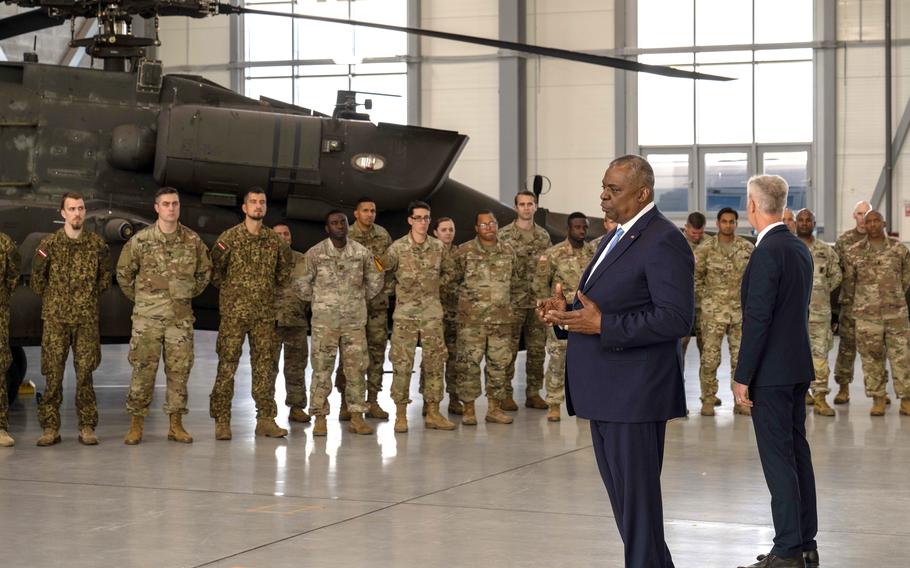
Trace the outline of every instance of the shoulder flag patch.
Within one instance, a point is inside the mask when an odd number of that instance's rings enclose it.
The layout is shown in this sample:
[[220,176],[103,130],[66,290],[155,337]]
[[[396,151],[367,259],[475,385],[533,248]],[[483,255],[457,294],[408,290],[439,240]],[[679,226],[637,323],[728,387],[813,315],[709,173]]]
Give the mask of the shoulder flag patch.
[[226,250],[227,247],[220,241],[219,240],[216,244],[216,246],[222,250]]
[[376,267],[377,271],[382,272],[383,270],[383,265],[379,257],[377,256],[373,256],[373,260],[374,264]]
[[47,258],[48,256],[48,255],[45,251],[41,249],[37,249],[37,253],[43,257],[43,258]]

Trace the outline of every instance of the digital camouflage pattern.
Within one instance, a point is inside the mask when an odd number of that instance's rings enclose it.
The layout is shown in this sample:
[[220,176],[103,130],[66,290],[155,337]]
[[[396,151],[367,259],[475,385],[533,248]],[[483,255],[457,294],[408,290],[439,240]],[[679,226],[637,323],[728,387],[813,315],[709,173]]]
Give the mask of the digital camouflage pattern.
[[140,231],[125,244],[117,264],[116,277],[123,293],[134,302],[132,334],[128,359],[133,368],[130,390],[127,401],[127,411],[134,416],[146,416],[152,399],[157,372],[163,350],[167,383],[164,410],[166,414],[186,414],[187,382],[194,360],[192,299],[202,293],[210,280],[211,264],[207,248],[195,232],[180,224],[172,235],[163,233],[156,223]]
[[[512,249],[518,260],[524,264],[523,270],[526,275],[534,275],[540,257],[552,244],[549,234],[545,229],[535,223],[529,232],[520,228],[513,222],[500,229],[498,233],[499,241]],[[524,280],[514,303],[516,307],[527,308],[536,308],[536,299],[532,280]]]
[[740,293],[742,277],[754,247],[750,242],[736,235],[730,245],[724,245],[718,237],[698,246],[695,251],[695,282],[696,302],[699,306],[701,342],[699,372],[702,402],[715,399],[718,388],[716,373],[721,361],[721,349],[723,338],[727,336],[731,361],[731,384],[735,371],[735,367],[741,340],[742,311]]
[[452,280],[453,270],[445,246],[435,238],[428,236],[423,243],[416,243],[410,233],[392,243],[382,258],[383,269],[391,275],[396,297],[396,305],[393,317],[394,321],[390,352],[390,357],[393,367],[392,397],[396,404],[410,402],[409,394],[415,356],[415,350],[419,341],[422,348],[421,377],[424,397],[426,402],[440,402],[443,396],[443,370],[447,355],[443,331],[444,310],[441,301],[441,289],[445,289]]
[[72,347],[76,379],[76,406],[80,426],[97,426],[98,416],[92,376],[101,359],[99,324],[100,296],[111,285],[111,264],[109,248],[101,237],[93,233],[83,231],[78,238],[70,239],[62,228],[40,241],[32,265],[31,288],[42,300],[42,318],[44,322],[42,338],[41,365],[46,381],[45,392],[38,406],[38,418],[43,428],[59,429],[64,369],[69,351]]
[[867,396],[885,396],[885,386],[888,377],[885,368],[886,358],[890,361],[896,395],[900,397],[910,396],[910,325],[905,294],[910,285],[910,251],[896,239],[887,237],[883,247],[879,248],[866,238],[849,247],[846,253],[842,295],[849,301],[855,325],[856,346],[861,358]]
[[840,261],[833,247],[818,239],[814,239],[809,249],[813,259],[814,273],[808,320],[810,341],[812,351],[815,376],[811,386],[813,394],[825,396],[829,391],[828,380],[830,372],[828,361],[828,355],[833,345],[833,335],[831,327],[831,308],[830,299],[833,292],[840,284],[842,280]]
[[[457,394],[457,339],[458,325],[456,321],[457,317],[458,287],[456,283],[450,281],[440,288],[440,297],[444,314],[443,319],[444,339],[447,352],[447,358],[445,364],[445,391],[450,394]],[[453,244],[445,245],[447,262],[454,263],[454,254],[457,247]],[[424,364],[422,358],[421,365],[421,385],[420,392],[423,393],[423,384]]]
[[234,393],[234,379],[241,355],[245,338],[249,339],[250,364],[252,369],[251,392],[257,411],[257,420],[277,417],[277,405],[275,401],[275,382],[277,371],[274,352],[277,341],[275,319],[240,319],[226,316],[222,313],[216,343],[216,352],[218,356],[218,365],[216,378],[210,396],[210,416],[217,421],[231,419],[231,405]]
[[[696,339],[696,345],[700,354],[703,348],[700,329],[700,300],[696,294],[695,309],[695,317],[692,332]],[[697,243],[690,240],[687,236],[686,238],[694,257],[695,251],[698,247],[711,241],[713,237],[710,235],[704,234],[701,240]],[[682,338],[681,342],[683,359],[685,359],[687,348],[692,335]]]
[[481,394],[481,362],[486,361],[484,372],[487,397],[502,400],[506,398],[507,371],[511,358],[512,342],[510,334],[513,324],[466,323],[460,327],[457,339],[457,347],[459,371],[457,393],[460,399],[465,402],[475,401]]
[[276,295],[275,309],[276,315],[276,321],[279,327],[302,327],[306,331],[309,325],[307,317],[307,312],[309,308],[309,302],[301,301],[297,289],[297,282],[306,274],[306,255],[298,251],[291,250],[292,265],[291,274],[286,285],[280,287]]
[[284,352],[284,361],[283,372],[285,380],[286,395],[285,404],[290,407],[306,408],[307,402],[307,394],[305,382],[306,369],[309,355],[307,311],[310,303],[301,301],[298,296],[296,282],[304,275],[306,268],[306,257],[303,253],[292,250],[293,267],[289,283],[278,291],[276,302],[276,313],[278,344],[276,351],[276,369],[282,348]]
[[367,408],[364,402],[365,381],[364,376],[368,359],[365,328],[367,321],[367,300],[381,293],[385,284],[385,276],[366,247],[349,239],[343,249],[337,249],[330,239],[325,239],[306,252],[306,271],[296,283],[300,299],[311,301],[313,338],[311,358],[312,369],[310,411],[315,415],[325,414],[322,406],[331,389],[331,374],[335,365],[336,355],[341,349],[341,365],[345,367],[346,382],[343,392],[351,412],[364,412]]
[[[577,287],[584,271],[594,255],[595,249],[592,243],[586,243],[576,250],[568,239],[548,249],[539,257],[535,270],[535,281],[534,286],[537,298],[546,298],[554,292],[556,283],[561,284],[566,303],[573,302]],[[567,340],[558,340],[551,326],[547,326],[546,352],[549,358],[545,376],[546,400],[548,404],[562,404],[565,399],[564,391],[565,373],[565,355]]]
[[6,234],[0,232],[0,275],[2,275],[2,282],[0,286],[0,429],[8,430],[8,398],[5,374],[12,362],[12,358],[9,339],[10,298],[17,285],[19,280],[21,259],[15,242]]
[[[375,223],[367,230],[362,230],[358,224],[354,222],[349,229],[348,238],[364,246],[371,254],[378,269],[382,271],[381,258],[393,241],[387,230]],[[391,275],[386,277],[383,294],[378,294],[368,301],[368,310],[389,309],[389,295],[391,291]]]
[[[835,366],[835,380],[840,386],[852,382],[857,349],[856,345],[855,330],[856,326],[851,311],[850,298],[846,298],[842,285],[838,300],[840,309],[838,317],[838,326],[839,346]],[[854,228],[843,233],[837,240],[835,244],[835,250],[840,261],[842,273],[846,270],[846,254],[848,249],[855,244],[864,239],[867,235]]]

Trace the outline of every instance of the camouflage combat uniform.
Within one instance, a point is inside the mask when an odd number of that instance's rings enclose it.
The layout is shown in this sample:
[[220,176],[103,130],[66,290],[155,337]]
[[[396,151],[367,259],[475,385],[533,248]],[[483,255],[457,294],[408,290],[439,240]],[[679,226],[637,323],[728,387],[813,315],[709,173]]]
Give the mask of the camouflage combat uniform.
[[[458,375],[457,364],[457,334],[458,330],[457,317],[458,287],[454,282],[440,283],[440,298],[443,311],[443,333],[447,356],[445,364],[445,392],[450,395],[457,395],[457,379]],[[457,249],[453,244],[443,245],[446,252],[446,258],[449,264],[454,263],[454,254]],[[424,381],[423,377],[426,372],[424,361],[427,359],[421,358],[421,369],[420,393],[423,394]]]
[[[370,394],[379,393],[382,388],[383,371],[388,333],[388,315],[391,275],[387,275],[383,291],[368,301],[367,308],[366,334],[368,346],[367,389]],[[371,254],[377,268],[381,269],[381,258],[392,242],[391,235],[382,227],[374,223],[366,232],[355,223],[349,229],[348,238],[364,246]],[[344,356],[343,352],[336,376],[335,386],[340,394],[346,392]]]
[[[566,302],[571,304],[582,275],[593,256],[595,249],[591,243],[586,243],[577,249],[567,240],[547,249],[539,258],[536,269],[535,280],[536,297],[542,298],[552,295],[557,283],[561,284]],[[565,377],[565,357],[567,340],[557,339],[552,327],[548,325],[546,349],[549,359],[545,374],[546,382],[546,401],[548,405],[561,404],[565,401],[564,387]]]
[[286,389],[285,406],[300,408],[307,408],[307,396],[305,378],[308,359],[308,336],[309,326],[307,318],[309,303],[300,301],[295,288],[295,282],[302,278],[306,270],[306,255],[297,251],[292,251],[294,266],[289,284],[278,291],[276,302],[276,313],[278,344],[276,351],[276,357],[280,355],[282,345],[284,350],[284,364],[283,371]]
[[700,328],[702,339],[700,370],[701,398],[702,402],[715,399],[718,388],[717,371],[721,361],[721,349],[723,338],[727,336],[731,362],[731,385],[741,340],[742,311],[740,293],[742,277],[754,246],[742,237],[735,236],[733,242],[725,246],[718,237],[696,248],[695,278],[696,300],[700,306],[701,319]]
[[866,395],[870,397],[885,397],[887,380],[886,359],[890,360],[895,392],[902,399],[910,396],[910,324],[905,293],[910,286],[910,251],[896,239],[887,238],[883,248],[878,248],[866,238],[847,249],[842,292],[851,302],[851,308],[856,327],[856,345],[860,355],[864,375]]
[[235,376],[245,337],[249,337],[252,378],[252,394],[257,410],[257,419],[273,418],[278,414],[274,394],[276,373],[275,364],[275,351],[277,344],[274,303],[277,289],[288,283],[293,261],[289,246],[270,229],[263,226],[257,235],[250,233],[243,222],[221,234],[212,248],[212,284],[220,289],[219,300],[220,321],[216,349],[219,358],[217,375],[210,397],[210,416],[218,421],[230,420]]
[[[846,297],[842,288],[838,298],[840,310],[838,317],[838,328],[839,344],[834,373],[836,384],[841,385],[847,385],[853,381],[855,359],[857,350],[856,343],[856,337],[855,320],[851,313],[850,298]],[[835,250],[840,261],[842,273],[846,273],[846,254],[848,249],[865,238],[866,234],[854,228],[842,234],[835,243]]]
[[[539,320],[535,311],[537,299],[532,292],[532,281],[524,281],[514,304],[516,308],[514,314],[515,323],[512,333],[512,347],[511,358],[507,371],[507,396],[511,398],[513,391],[512,383],[514,379],[515,361],[519,350],[520,340],[524,336],[526,351],[526,394],[531,395],[538,395],[543,385],[546,337],[547,333],[545,324]],[[498,237],[502,243],[512,248],[519,260],[524,263],[523,271],[528,275],[533,275],[540,257],[552,244],[549,234],[546,230],[535,224],[531,231],[521,230],[514,221],[499,230]]]
[[445,288],[451,279],[451,263],[447,261],[447,254],[444,244],[429,235],[423,243],[417,244],[409,233],[393,243],[386,252],[382,261],[385,270],[392,275],[396,299],[390,357],[393,367],[392,399],[396,404],[409,403],[410,380],[414,365],[415,351],[419,340],[422,350],[422,393],[426,403],[439,403],[444,396],[443,367],[448,355],[444,340],[443,319],[444,314],[439,291]]
[[18,283],[20,272],[20,256],[15,242],[4,233],[0,233],[0,273],[3,279],[0,288],[0,430],[8,430],[8,396],[5,375],[12,362],[12,358],[9,340],[10,298]]
[[808,321],[810,340],[814,364],[815,378],[811,386],[814,395],[823,397],[829,392],[828,383],[829,370],[828,355],[833,345],[833,335],[831,327],[831,293],[840,285],[842,278],[839,258],[833,247],[816,238],[809,248],[813,258],[814,274]]
[[338,250],[329,238],[307,250],[305,273],[295,282],[300,299],[312,302],[312,329],[310,414],[317,416],[327,414],[326,400],[331,391],[331,375],[339,348],[343,354],[342,364],[346,367],[346,383],[343,395],[351,413],[362,413],[368,410],[364,395],[366,388],[364,376],[368,364],[367,341],[365,330],[367,319],[367,298],[373,298],[383,290],[385,279],[384,274],[379,270],[370,251],[355,241],[349,240],[344,248]]
[[514,326],[513,302],[526,291],[524,263],[518,260],[511,248],[499,242],[488,248],[476,238],[459,246],[454,256],[454,281],[459,284],[458,310],[458,396],[462,401],[471,402],[481,395],[480,365],[486,356],[486,392],[488,397],[501,401],[506,398],[508,379],[507,372],[512,353],[512,330]]
[[[692,331],[694,335],[699,354],[701,354],[703,347],[700,328],[700,303],[698,294],[696,294],[695,314],[695,318]],[[696,248],[711,241],[713,237],[709,235],[704,235],[698,243],[693,242],[687,238],[687,241],[694,256]],[[685,359],[687,348],[692,336],[685,336],[681,341],[683,360]]]
[[127,405],[128,414],[147,417],[163,347],[166,379],[166,398],[163,409],[167,415],[187,413],[187,382],[194,360],[193,341],[194,337],[192,299],[203,292],[210,279],[211,263],[206,246],[195,232],[180,224],[172,234],[163,233],[156,223],[140,231],[124,245],[117,264],[116,278],[121,290],[134,304],[132,319],[132,334],[128,358],[133,370]]
[[84,231],[75,239],[68,238],[63,228],[40,241],[32,264],[31,287],[42,300],[43,329],[41,367],[46,379],[46,389],[38,407],[38,417],[42,427],[59,430],[64,368],[69,350],[73,349],[76,378],[76,405],[80,427],[96,427],[98,418],[92,374],[99,364],[101,359],[99,323],[101,294],[111,285],[111,263],[109,247],[99,235]]

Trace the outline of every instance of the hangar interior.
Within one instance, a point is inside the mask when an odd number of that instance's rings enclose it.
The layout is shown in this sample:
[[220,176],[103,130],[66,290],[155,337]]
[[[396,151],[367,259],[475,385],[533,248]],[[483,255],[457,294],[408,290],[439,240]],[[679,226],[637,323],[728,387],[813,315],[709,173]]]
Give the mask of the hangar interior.
[[[680,225],[690,210],[743,209],[746,178],[755,173],[780,173],[790,182],[792,207],[816,211],[820,238],[830,242],[853,225],[852,206],[861,199],[884,211],[892,234],[910,242],[910,38],[910,2],[869,0],[246,0],[249,7],[428,28],[616,56],[735,77],[736,81],[712,84],[625,72],[441,40],[259,16],[161,19],[157,56],[167,73],[198,75],[257,99],[259,95],[331,114],[339,88],[397,96],[372,95],[371,120],[454,130],[471,137],[450,177],[507,203],[535,174],[547,177],[541,207],[599,216],[600,178],[612,157],[640,152],[656,166],[658,207]],[[214,332],[197,332],[187,428],[197,439],[190,447],[166,442],[167,420],[158,410],[165,391],[161,370],[145,443],[130,449],[121,444],[130,419],[123,410],[130,374],[126,346],[105,346],[95,381],[101,413],[100,448],[80,447],[71,429],[56,449],[36,448],[35,398],[23,396],[10,411],[11,429],[21,443],[0,455],[0,526],[9,537],[0,564],[11,566],[285,566],[328,563],[355,566],[622,566],[622,548],[593,458],[587,423],[564,415],[560,423],[547,423],[542,412],[521,408],[512,427],[488,425],[446,433],[413,428],[407,436],[393,433],[391,423],[377,423],[376,437],[354,437],[332,418],[328,438],[315,439],[304,425],[293,425],[287,440],[255,438],[247,353],[237,373],[234,441],[214,441],[207,397],[217,363]],[[663,478],[668,541],[678,566],[732,566],[768,549],[774,533],[750,420],[732,413],[727,349],[718,376],[723,404],[713,419],[696,415],[669,424]],[[909,447],[906,435],[910,422],[891,406],[885,419],[870,419],[857,358],[852,401],[833,418],[808,417],[819,489],[821,548],[826,567],[906,567]],[[43,63],[101,67],[81,50],[68,47],[70,26],[0,41],[0,61],[17,61],[34,49]],[[690,348],[685,362],[689,408],[698,409],[698,351]],[[74,428],[73,375],[67,366],[63,429]],[[41,390],[40,348],[28,348],[28,378]],[[412,382],[411,422],[420,424],[420,395]],[[0,4],[0,17],[32,9]],[[94,20],[78,20],[73,30],[90,34]],[[154,33],[152,21],[135,22],[133,30]],[[516,392],[523,383],[523,352],[519,357]],[[287,410],[281,407],[278,422],[287,427]]]

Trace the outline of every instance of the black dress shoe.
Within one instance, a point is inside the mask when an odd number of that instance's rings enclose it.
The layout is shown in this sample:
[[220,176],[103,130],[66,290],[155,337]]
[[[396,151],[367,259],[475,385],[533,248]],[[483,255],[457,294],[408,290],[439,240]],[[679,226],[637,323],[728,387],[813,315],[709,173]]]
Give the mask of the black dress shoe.
[[757,556],[758,562],[747,566],[741,566],[738,568],[806,568],[806,563],[802,555],[791,558],[784,558],[771,554]]
[[[802,554],[803,560],[804,558],[806,568],[819,568],[819,555],[817,549],[815,550],[803,551]],[[759,555],[756,560],[762,561],[767,555]]]

